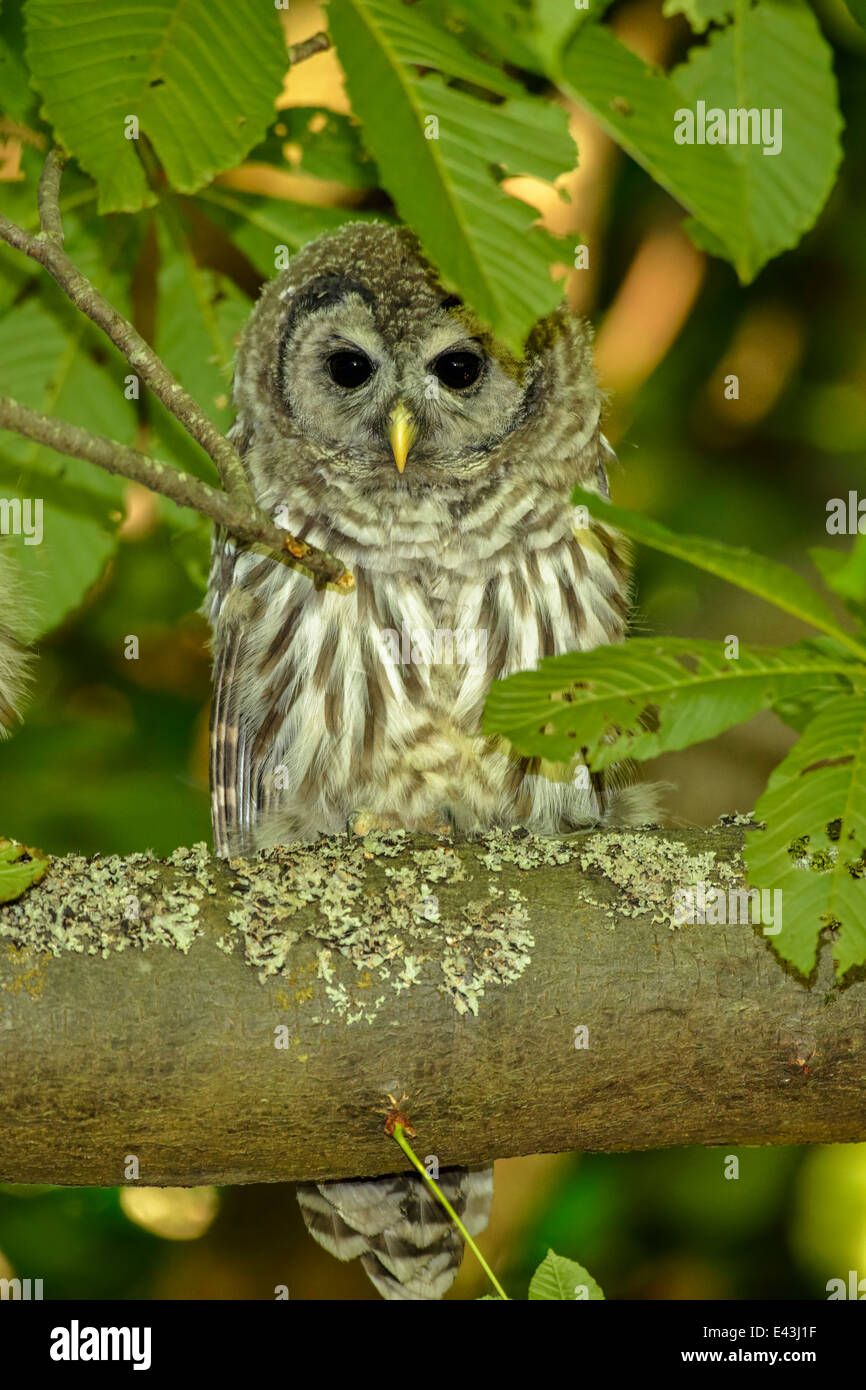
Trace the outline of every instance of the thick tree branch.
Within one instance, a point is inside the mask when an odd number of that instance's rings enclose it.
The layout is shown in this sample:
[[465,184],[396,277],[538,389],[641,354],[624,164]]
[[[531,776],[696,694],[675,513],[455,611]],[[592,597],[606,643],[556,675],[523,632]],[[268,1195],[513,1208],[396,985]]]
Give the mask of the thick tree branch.
[[[257,508],[252,490],[237,452],[172,375],[131,323],[121,315],[77,268],[63,249],[63,234],[59,200],[61,174],[66,161],[64,152],[54,149],[49,152],[40,179],[38,196],[41,231],[34,235],[0,215],[0,238],[44,267],[70,301],[106,334],[136,373],[214,462],[225,490],[226,504],[222,509],[242,522],[242,532],[227,526],[240,539],[265,539],[287,556],[287,561],[308,572],[317,584],[329,583],[345,593],[354,588],[353,578],[342,563],[273,526],[272,520]],[[195,480],[154,460],[59,421],[52,421],[5,399],[3,426],[47,443],[32,431],[39,428],[43,435],[53,426],[53,449],[108,467],[106,448],[118,450],[111,471],[134,479],[180,503],[214,516],[212,507],[202,508],[194,498]],[[210,488],[211,504],[218,494]]]
[[707,873],[732,888],[740,886],[741,829],[726,827],[707,832],[591,832],[552,852],[551,843],[501,837],[456,846],[407,838],[334,839],[308,849],[273,851],[255,861],[214,861],[202,847],[163,862],[146,857],[54,860],[44,880],[0,913],[0,1180],[112,1185],[131,1180],[128,1155],[138,1158],[140,1182],[159,1185],[345,1177],[398,1171],[405,1162],[382,1128],[386,1093],[406,1093],[421,1152],[449,1165],[542,1151],[635,1149],[687,1144],[785,1144],[865,1140],[866,980],[837,988],[826,944],[813,980],[805,984],[783,969],[758,926],[670,926],[672,891]]

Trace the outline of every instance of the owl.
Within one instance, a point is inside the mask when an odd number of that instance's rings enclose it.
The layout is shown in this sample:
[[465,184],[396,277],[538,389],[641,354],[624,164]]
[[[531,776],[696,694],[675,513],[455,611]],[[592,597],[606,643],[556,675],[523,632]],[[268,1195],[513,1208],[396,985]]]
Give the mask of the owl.
[[[352,595],[320,590],[278,558],[216,534],[206,606],[215,654],[210,757],[215,850],[229,856],[353,829],[388,828],[469,834],[501,825],[553,836],[613,816],[611,794],[580,765],[545,764],[479,732],[490,681],[536,666],[540,658],[622,640],[628,609],[628,565],[622,539],[596,522],[581,525],[570,498],[576,483],[608,496],[601,396],[594,376],[589,328],[563,307],[535,325],[522,358],[515,357],[440,280],[410,231],[363,221],[307,244],[265,289],[240,340],[234,380],[236,418],[231,433],[260,505],[294,535],[339,556],[356,577]],[[385,1298],[440,1298],[456,1275],[463,1242],[416,1175],[402,1177],[304,1185],[298,1191],[305,1222],[319,1243],[343,1260],[357,1256]],[[492,1196],[492,1171],[443,1173],[445,1192],[473,1234],[485,1226]],[[618,819],[635,819],[620,793]]]

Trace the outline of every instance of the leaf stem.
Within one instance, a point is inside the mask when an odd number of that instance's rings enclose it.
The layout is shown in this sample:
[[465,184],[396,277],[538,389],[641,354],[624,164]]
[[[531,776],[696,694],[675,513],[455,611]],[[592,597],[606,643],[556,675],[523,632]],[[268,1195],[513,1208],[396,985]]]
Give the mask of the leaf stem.
[[508,1297],[463,1223],[434,1180],[429,1176],[407,1141],[402,1124],[398,1122],[394,1125],[393,1137],[421,1176],[434,1195],[444,1208],[457,1227],[466,1243],[471,1249],[502,1300],[509,1301]]

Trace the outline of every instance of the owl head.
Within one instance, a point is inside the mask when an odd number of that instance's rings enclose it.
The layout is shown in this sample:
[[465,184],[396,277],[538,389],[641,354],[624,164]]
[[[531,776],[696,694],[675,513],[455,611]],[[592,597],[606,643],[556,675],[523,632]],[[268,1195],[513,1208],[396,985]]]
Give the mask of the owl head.
[[[597,428],[599,397],[591,367],[588,329],[564,310],[535,326],[523,358],[516,359],[439,279],[410,230],[365,221],[348,225],[307,245],[265,289],[249,321],[239,349],[234,388],[241,452],[252,451],[252,472],[283,473],[283,482],[316,476],[323,487],[353,483],[369,500],[403,498],[487,478],[496,469],[516,470],[531,460],[533,475],[561,472],[563,447]],[[567,482],[577,479],[572,465]]]

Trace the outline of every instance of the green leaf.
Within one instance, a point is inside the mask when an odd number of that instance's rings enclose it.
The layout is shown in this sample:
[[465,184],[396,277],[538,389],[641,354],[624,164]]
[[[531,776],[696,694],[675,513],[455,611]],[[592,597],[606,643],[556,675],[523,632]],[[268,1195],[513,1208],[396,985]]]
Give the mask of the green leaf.
[[17,122],[32,123],[36,97],[29,84],[29,76],[24,58],[24,44],[23,21],[21,0],[6,0],[0,11],[0,113]]
[[0,838],[0,903],[9,902],[19,897],[30,887],[43,877],[49,866],[49,860],[38,852],[16,842]]
[[860,617],[866,616],[866,535],[858,534],[850,551],[843,552],[825,547],[813,547],[808,552],[826,585],[840,597],[847,606]]
[[[5,431],[0,437],[0,470],[5,494],[43,504],[43,534],[40,544],[16,544],[16,557],[33,578],[35,619],[31,639],[56,627],[84,599],[117,546],[111,514],[121,512],[125,482],[82,460],[69,458]],[[124,395],[124,379],[130,370],[121,355],[47,282],[38,298],[30,298],[0,319],[0,377],[5,391],[24,404],[128,444],[136,443],[137,409]],[[125,220],[102,220],[70,225],[67,245],[72,258],[122,312],[129,312],[129,284],[121,269],[134,259],[138,229]],[[100,363],[90,354],[98,349]]]
[[436,0],[432,3],[425,4],[425,15],[433,22],[457,34],[463,43],[469,42],[473,50],[498,58],[516,67],[532,71],[538,69],[538,54],[533,43],[532,15],[528,6],[520,0]]
[[264,278],[272,278],[277,268],[277,252],[284,246],[291,254],[323,233],[336,230],[348,221],[369,220],[387,220],[380,214],[364,214],[356,211],[306,205],[274,198],[239,193],[217,186],[201,191],[195,201],[212,221],[224,230]]
[[[847,668],[845,675],[828,676],[806,692],[781,699],[773,705],[773,712],[790,727],[801,733],[823,708],[842,694],[850,693],[852,686],[858,693],[866,687],[866,668]],[[819,637],[794,644],[787,649],[791,652],[810,652],[841,663],[847,662],[847,651],[831,638]]]
[[783,913],[781,933],[769,937],[778,953],[805,975],[815,966],[820,929],[831,923],[840,927],[833,951],[839,977],[853,966],[866,963],[866,697],[841,696],[822,709],[789,754],[771,776],[766,790],[755,807],[755,818],[767,822],[766,829],[748,833],[745,853],[750,883],[760,890],[782,890]]
[[[839,113],[831,52],[805,0],[763,0],[755,6],[737,0],[736,20],[724,30],[713,30],[706,45],[693,47],[687,60],[668,76],[649,68],[602,26],[584,26],[570,41],[562,57],[563,85],[570,94],[589,108],[613,138],[703,225],[698,243],[726,256],[744,283],[751,281],[769,259],[794,246],[817,217],[831,189],[841,157]],[[695,110],[699,99],[709,108],[782,111],[782,148],[776,155],[766,156],[760,144],[677,144],[674,137],[680,111]]]
[[482,726],[485,734],[505,736],[521,754],[561,761],[580,755],[595,771],[626,758],[643,760],[705,740],[784,699],[821,686],[853,669],[843,663],[800,649],[742,649],[737,659],[725,659],[723,642],[677,638],[633,638],[622,644],[542,659],[536,671],[517,673],[492,684],[485,707]]
[[573,494],[573,502],[586,507],[592,516],[639,542],[717,576],[767,601],[830,635],[861,659],[866,659],[866,645],[841,628],[826,603],[801,576],[781,563],[755,554],[748,550],[703,537],[676,534],[654,520],[620,508],[579,487]]
[[[351,187],[365,188],[378,186],[379,178],[375,164],[363,147],[358,126],[350,117],[327,109],[314,107],[297,107],[283,110],[263,145],[252,150],[248,158],[251,163],[262,162],[288,168],[293,172],[325,180],[334,180]],[[300,157],[298,162],[287,163],[284,151],[287,144],[296,147]]]
[[580,26],[600,21],[613,0],[587,0],[586,9],[576,9],[574,4],[565,3],[561,0],[532,0],[533,24],[532,45],[548,69],[555,66],[567,40]]
[[604,1294],[596,1281],[581,1264],[556,1254],[551,1248],[531,1278],[528,1297],[530,1301],[541,1301],[584,1300],[595,1301],[604,1300]]
[[[207,415],[225,433],[235,416],[230,402],[233,365],[237,339],[249,316],[251,303],[224,274],[197,265],[180,219],[169,224],[161,220],[159,226],[160,260],[156,325],[153,345],[160,358]],[[195,449],[194,471],[214,483],[215,469],[203,452]],[[172,419],[159,402],[152,400],[152,420]],[[160,440],[167,432],[158,430]]]
[[[550,277],[550,262],[564,259],[560,243],[534,225],[536,211],[500,190],[497,179],[502,173],[530,175],[550,181],[576,163],[565,111],[545,100],[530,98],[499,70],[473,57],[444,30],[436,30],[415,7],[395,6],[388,0],[342,0],[330,9],[330,25],[344,69],[352,108],[362,121],[365,143],[375,158],[385,186],[403,218],[415,231],[446,282],[459,292],[512,350],[519,353],[532,325],[556,306],[561,296]],[[498,104],[445,84],[444,75],[511,97]],[[436,68],[440,75],[419,75],[420,66]],[[430,119],[438,121],[438,138],[425,138],[436,130]]]
[[706,31],[710,24],[724,24],[734,13],[737,0],[665,0],[663,7],[663,14],[668,17],[684,13],[695,32],[700,34]]
[[137,117],[141,136],[152,142],[172,188],[193,193],[242,160],[270,126],[288,62],[279,17],[272,3],[239,6],[234,0],[129,0],[108,11],[103,0],[29,0],[27,7],[27,55],[34,81],[43,98],[45,112],[60,141],[98,182],[100,212],[133,211],[154,203],[134,140],[124,136],[128,117]]
[[845,0],[846,6],[852,17],[862,28],[866,29],[866,0]]

